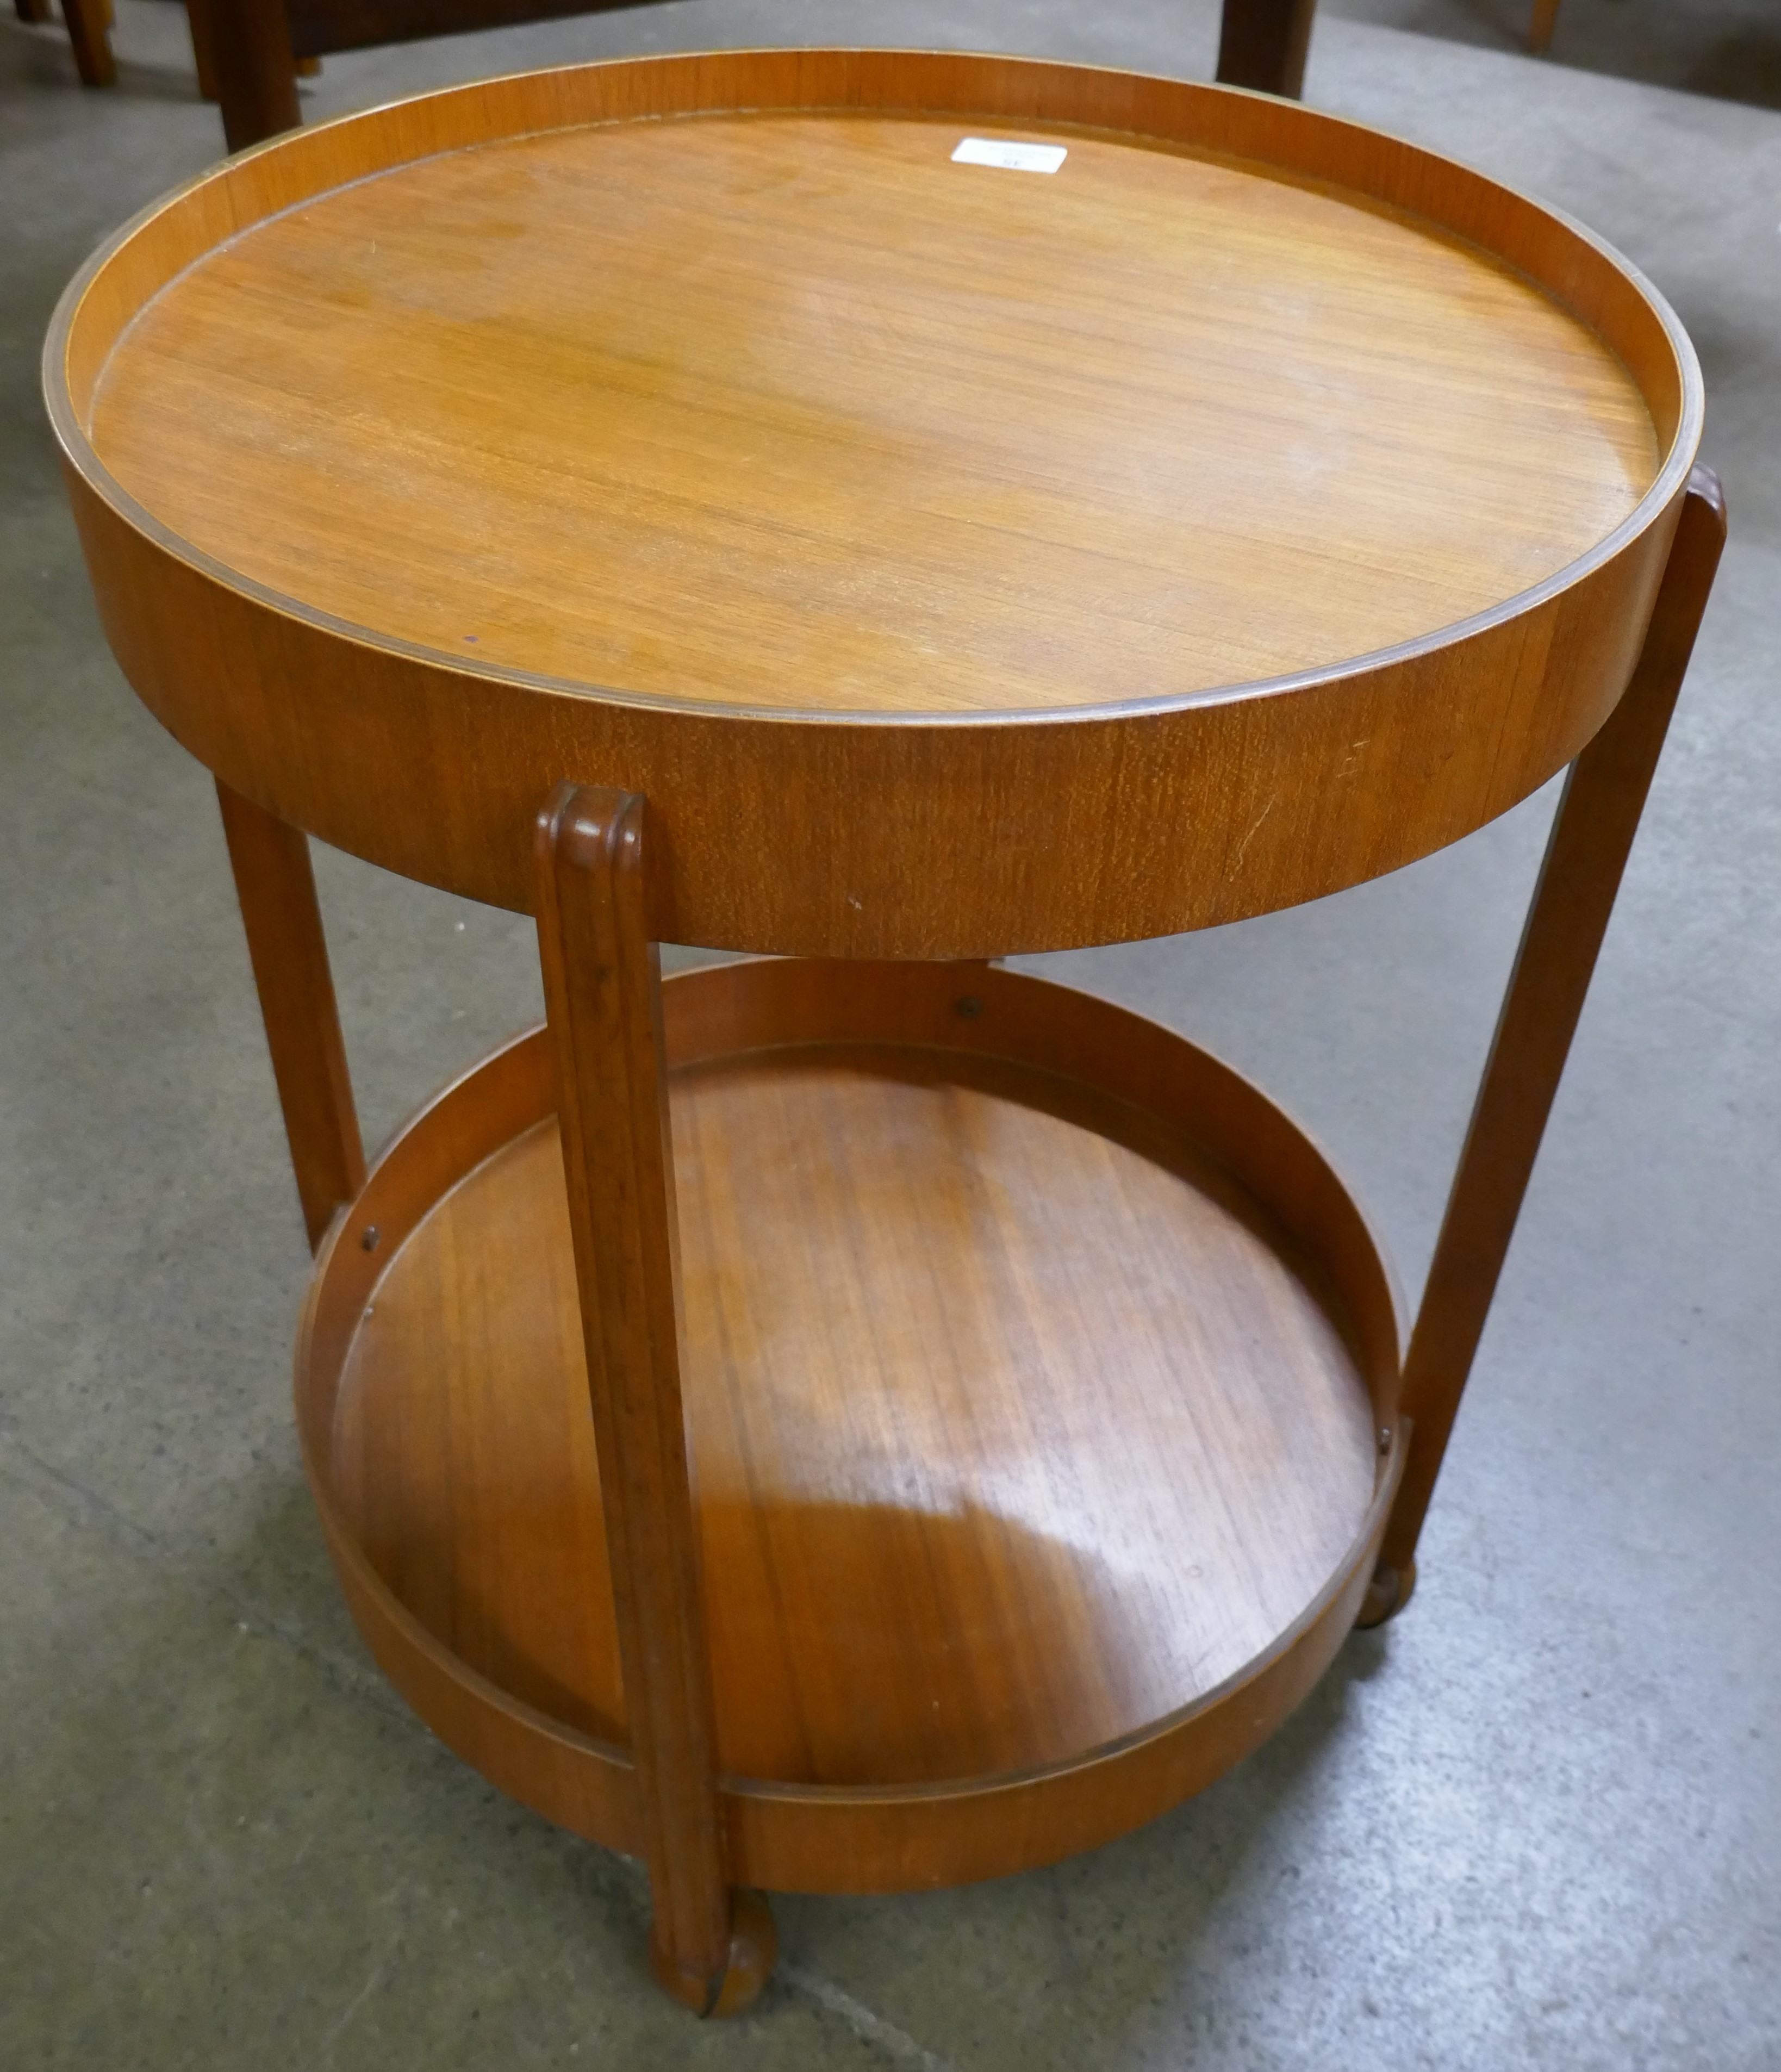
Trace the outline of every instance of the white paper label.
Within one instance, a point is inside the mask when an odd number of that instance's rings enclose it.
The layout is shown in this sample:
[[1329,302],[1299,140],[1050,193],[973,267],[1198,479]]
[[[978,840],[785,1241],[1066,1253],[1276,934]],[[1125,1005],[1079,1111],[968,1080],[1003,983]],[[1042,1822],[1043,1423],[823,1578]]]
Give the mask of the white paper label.
[[961,141],[952,154],[952,162],[1006,169],[1055,174],[1067,157],[1067,147],[1043,143],[967,138]]

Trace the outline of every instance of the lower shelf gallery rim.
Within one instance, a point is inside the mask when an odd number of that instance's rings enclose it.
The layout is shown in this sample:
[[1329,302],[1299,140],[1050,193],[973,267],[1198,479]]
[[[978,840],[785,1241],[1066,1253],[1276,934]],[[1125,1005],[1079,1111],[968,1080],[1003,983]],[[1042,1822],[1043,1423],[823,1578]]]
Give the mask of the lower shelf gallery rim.
[[[1395,1408],[1402,1331],[1388,1272],[1361,1213],[1305,1134],[1247,1082],[1177,1035],[1096,999],[991,967],[759,960],[685,972],[663,987],[679,1226],[681,1363],[731,1878],[772,1890],[879,1891],[957,1883],[1052,1861],[1135,1827],[1203,1787],[1270,1733],[1325,1670],[1362,1604],[1405,1453]],[[297,1349],[298,1415],[312,1489],[352,1613],[384,1670],[446,1743],[508,1793],[590,1840],[639,1852],[643,1811],[627,1738],[546,1039],[537,1030],[510,1042],[440,1094],[388,1147],[319,1254]]]

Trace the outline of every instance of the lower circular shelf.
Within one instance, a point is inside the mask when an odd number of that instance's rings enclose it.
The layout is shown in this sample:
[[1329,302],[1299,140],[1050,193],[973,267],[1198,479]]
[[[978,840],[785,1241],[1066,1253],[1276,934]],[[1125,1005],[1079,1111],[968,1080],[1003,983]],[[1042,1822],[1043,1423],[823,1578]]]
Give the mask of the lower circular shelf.
[[[1265,1737],[1320,1675],[1359,1609],[1404,1450],[1392,1421],[1401,1337],[1390,1280],[1360,1213],[1309,1140],[1249,1084],[1178,1037],[1101,1001],[989,967],[757,960],[687,972],[663,986],[681,1248],[681,1361],[731,1877],[772,1889],[873,1890],[956,1882],[1048,1861],[1133,1827],[1201,1786]],[[594,1840],[640,1847],[548,1046],[541,1030],[516,1040],[438,1096],[388,1148],[318,1257],[297,1355],[298,1410],[312,1486],[354,1614],[387,1672],[444,1739],[505,1790]]]

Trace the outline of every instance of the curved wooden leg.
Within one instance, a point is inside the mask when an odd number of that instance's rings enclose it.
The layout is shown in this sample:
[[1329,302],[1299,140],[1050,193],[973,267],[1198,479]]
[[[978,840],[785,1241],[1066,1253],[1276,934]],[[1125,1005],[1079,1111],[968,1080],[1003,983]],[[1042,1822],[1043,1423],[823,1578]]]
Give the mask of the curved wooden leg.
[[1639,659],[1619,705],[1572,767],[1558,810],[1467,1134],[1405,1362],[1401,1409],[1413,1421],[1405,1475],[1381,1548],[1379,1618],[1388,1617],[1407,1597],[1418,1536],[1481,1335],[1720,557],[1726,529],[1722,490],[1711,470],[1695,468]]
[[1534,54],[1542,54],[1548,49],[1553,36],[1561,0],[1534,0],[1528,38],[1529,48]]
[[307,1234],[313,1251],[339,1206],[354,1197],[364,1182],[365,1166],[306,837],[217,781],[219,802]]
[[1301,96],[1316,0],[1224,0],[1216,81],[1296,99]]
[[714,1730],[678,1364],[677,1234],[663,1052],[659,956],[649,923],[643,799],[632,794],[563,785],[539,817],[535,850],[540,951],[558,1078],[558,1111],[627,1710],[643,1803],[652,1904],[652,1964],[664,1990],[701,2015],[738,2013],[757,1996],[773,1962],[772,1917],[759,1896],[730,1891],[718,1811]]

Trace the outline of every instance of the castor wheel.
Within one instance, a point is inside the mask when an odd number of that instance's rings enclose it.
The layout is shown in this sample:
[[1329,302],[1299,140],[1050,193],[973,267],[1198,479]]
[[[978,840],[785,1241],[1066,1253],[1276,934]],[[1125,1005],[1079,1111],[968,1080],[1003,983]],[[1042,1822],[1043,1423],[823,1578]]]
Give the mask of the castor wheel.
[[1357,1630],[1372,1629],[1384,1623],[1402,1610],[1413,1595],[1416,1581],[1416,1566],[1413,1560],[1400,1569],[1381,1561],[1376,1568],[1355,1623]]
[[771,1971],[777,1952],[776,1926],[768,1902],[762,1893],[746,1888],[732,1891],[730,1954],[727,1966],[714,1993],[672,1965],[652,1930],[649,1947],[652,1971],[659,1985],[669,1996],[702,2017],[722,2018],[741,2015],[755,2004]]

